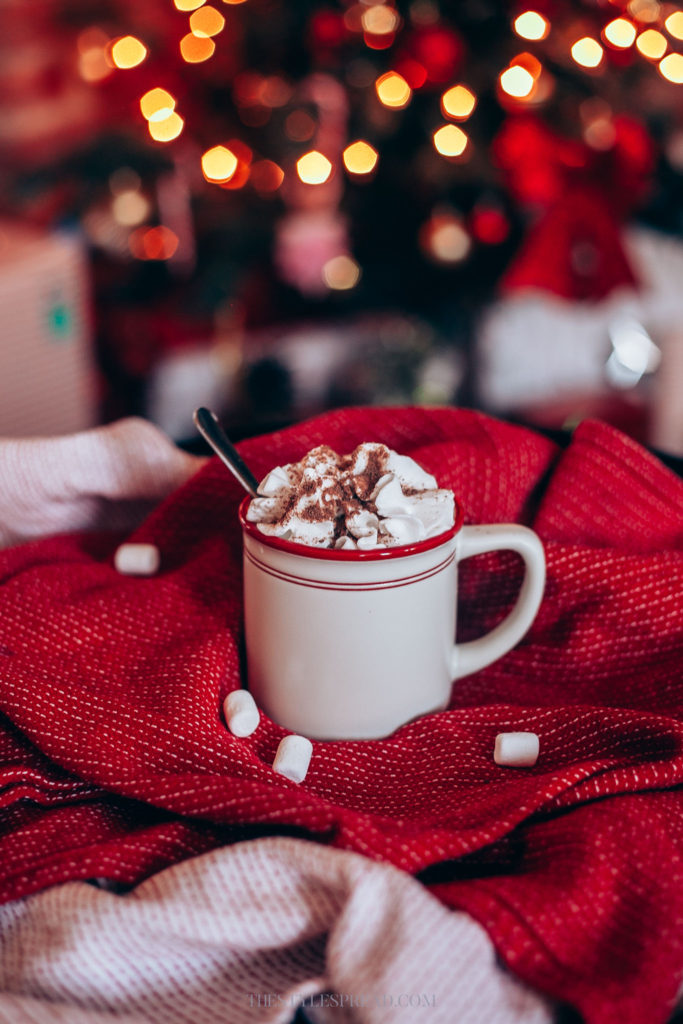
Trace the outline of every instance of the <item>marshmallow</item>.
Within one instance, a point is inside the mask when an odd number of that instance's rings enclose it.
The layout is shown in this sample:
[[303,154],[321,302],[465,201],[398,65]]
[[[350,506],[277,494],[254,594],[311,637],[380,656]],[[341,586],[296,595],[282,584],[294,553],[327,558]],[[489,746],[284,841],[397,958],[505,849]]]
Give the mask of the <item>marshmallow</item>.
[[494,754],[494,762],[499,765],[514,767],[527,767],[535,765],[538,759],[540,746],[538,735],[532,732],[507,732],[498,734],[495,739]]
[[152,575],[158,571],[160,564],[160,551],[155,545],[148,543],[125,543],[116,550],[114,557],[114,565],[117,571],[122,574],[147,576]]
[[[403,545],[439,535],[453,525],[455,518],[454,497],[451,491],[439,489],[436,480],[409,457],[400,455],[380,443],[363,443],[348,455],[340,456],[327,446],[317,446],[299,462],[274,468],[259,485],[258,496],[251,501],[245,516],[266,536],[286,538],[305,545],[366,550]],[[344,534],[352,543],[342,545],[339,540]]]
[[310,740],[300,735],[292,734],[284,737],[279,743],[273,765],[273,770],[297,783],[301,783],[306,777],[312,754],[312,744]]
[[233,735],[240,737],[245,737],[251,735],[259,725],[260,717],[258,708],[250,692],[242,689],[230,692],[225,699],[223,707],[227,726]]

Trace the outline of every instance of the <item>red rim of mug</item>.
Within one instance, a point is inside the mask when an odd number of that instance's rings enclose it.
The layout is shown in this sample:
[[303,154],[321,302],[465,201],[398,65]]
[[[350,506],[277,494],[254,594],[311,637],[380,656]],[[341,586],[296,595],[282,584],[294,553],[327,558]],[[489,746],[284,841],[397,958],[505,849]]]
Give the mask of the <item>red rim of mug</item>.
[[463,527],[464,513],[459,502],[455,500],[455,521],[453,526],[439,535],[413,544],[367,550],[340,550],[296,543],[279,537],[267,536],[260,531],[255,523],[249,522],[246,518],[246,511],[252,499],[248,496],[242,500],[238,511],[240,523],[243,531],[266,546],[295,555],[326,560],[356,562],[392,558],[398,558],[420,553],[438,547],[453,537]]

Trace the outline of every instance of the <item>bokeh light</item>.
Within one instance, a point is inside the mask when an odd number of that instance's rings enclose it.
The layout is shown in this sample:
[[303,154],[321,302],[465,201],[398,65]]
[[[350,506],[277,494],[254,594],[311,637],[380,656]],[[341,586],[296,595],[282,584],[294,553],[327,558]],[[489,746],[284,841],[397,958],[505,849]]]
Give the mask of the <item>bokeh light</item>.
[[466,258],[471,248],[471,238],[460,218],[451,213],[436,213],[423,226],[420,232],[420,245],[424,252],[432,259],[440,263],[450,264],[460,262]]
[[306,184],[315,185],[322,184],[327,181],[332,172],[332,164],[329,159],[317,150],[312,150],[300,157],[296,165],[298,175],[301,181]]
[[460,128],[455,125],[449,124],[443,126],[435,131],[433,135],[433,142],[436,149],[441,155],[448,157],[460,157],[465,151],[468,144],[468,137]]
[[571,55],[575,62],[582,67],[592,69],[598,67],[602,61],[604,53],[602,46],[594,38],[586,36],[576,41],[571,48]]
[[345,148],[343,152],[343,162],[348,172],[357,175],[366,175],[370,173],[375,169],[378,159],[378,152],[370,144],[363,140],[358,140]]
[[77,42],[79,75],[86,81],[93,83],[101,81],[110,75],[114,65],[108,54],[110,38],[103,30],[96,27],[86,29],[79,34]]
[[225,19],[221,13],[213,7],[209,6],[203,6],[192,14],[189,20],[190,28],[193,34],[199,37],[209,38],[219,34],[223,29],[225,25]]
[[174,4],[177,10],[184,12],[191,12],[201,7],[205,2],[205,0],[174,0]]
[[150,201],[137,189],[126,189],[115,195],[112,201],[112,213],[116,221],[123,226],[132,227],[142,223],[150,215]]
[[613,46],[617,48],[625,49],[631,46],[635,40],[637,32],[635,25],[627,19],[623,18],[616,18],[609,22],[603,30],[603,34],[606,40]]
[[672,83],[679,84],[683,83],[683,55],[676,53],[671,53],[660,61],[658,68],[663,77]]
[[178,236],[166,226],[160,225],[155,227],[141,227],[132,232],[129,238],[129,247],[132,254],[135,258],[143,260],[154,260],[158,261],[170,259],[178,249],[179,241]]
[[678,10],[671,13],[666,19],[665,26],[670,35],[674,38],[681,40],[683,40],[683,11]]
[[477,100],[475,94],[461,83],[450,88],[442,95],[441,102],[441,108],[444,115],[459,120],[463,120],[469,117],[472,113],[476,105]]
[[133,36],[124,36],[114,41],[111,48],[111,57],[116,67],[120,69],[129,69],[140,65],[145,59],[147,55],[147,49],[141,41]]
[[508,68],[501,73],[499,80],[502,90],[508,95],[514,98],[522,99],[528,96],[534,87],[535,80],[532,74],[525,68],[520,65],[516,65]]
[[362,273],[358,264],[350,255],[342,254],[332,258],[325,263],[322,269],[322,276],[325,283],[331,290],[351,290],[358,282]]
[[222,145],[218,145],[206,151],[202,156],[201,160],[202,172],[207,181],[214,182],[226,182],[234,175],[238,165],[238,158],[231,150]]
[[284,172],[280,166],[272,160],[267,159],[263,159],[258,161],[252,166],[250,180],[253,187],[259,194],[264,195],[271,194],[277,191],[284,181]]
[[412,91],[404,77],[393,70],[380,76],[375,83],[375,87],[378,98],[384,106],[395,109],[402,109],[410,102]]
[[210,58],[213,54],[215,50],[215,44],[211,38],[197,36],[192,33],[188,33],[180,40],[180,51],[183,58],[187,63],[200,63]]
[[364,9],[361,15],[361,24],[364,31],[376,35],[381,35],[392,34],[397,30],[400,20],[399,16],[395,9],[383,4],[374,4]]
[[166,117],[160,120],[156,120],[152,119],[148,121],[148,127],[150,135],[155,141],[162,142],[170,142],[177,138],[182,132],[184,125],[184,119],[174,111]]
[[668,45],[666,38],[662,33],[654,29],[647,29],[639,35],[636,41],[636,47],[642,55],[650,59],[659,59],[664,55],[667,49]]
[[532,10],[521,13],[514,21],[513,26],[516,33],[521,37],[530,40],[538,41],[546,38],[550,30],[550,25],[547,19],[539,13]]
[[140,108],[142,113],[146,120],[162,121],[168,117],[175,110],[176,102],[175,98],[165,89],[156,87],[150,90],[141,97],[140,102]]

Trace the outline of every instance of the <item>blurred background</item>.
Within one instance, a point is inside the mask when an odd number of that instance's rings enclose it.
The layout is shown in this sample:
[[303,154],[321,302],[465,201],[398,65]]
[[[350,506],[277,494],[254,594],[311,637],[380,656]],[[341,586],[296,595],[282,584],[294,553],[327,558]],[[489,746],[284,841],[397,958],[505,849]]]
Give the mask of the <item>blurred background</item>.
[[236,439],[276,427],[346,404],[459,404],[560,433],[587,416],[600,416],[661,453],[683,455],[683,9],[657,0],[538,0],[530,7],[497,0],[136,0],[0,0],[0,435],[65,433],[132,413],[146,416],[183,444],[194,435],[190,414],[199,403],[215,407]]

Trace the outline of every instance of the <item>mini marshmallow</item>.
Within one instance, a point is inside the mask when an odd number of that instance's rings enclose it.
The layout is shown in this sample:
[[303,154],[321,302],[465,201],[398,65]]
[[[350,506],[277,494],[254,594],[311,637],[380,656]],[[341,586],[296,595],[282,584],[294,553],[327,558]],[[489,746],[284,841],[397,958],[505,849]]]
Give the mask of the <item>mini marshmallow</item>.
[[148,576],[155,574],[158,570],[160,565],[160,551],[155,545],[148,543],[125,543],[116,550],[114,557],[114,566],[120,574]]
[[227,726],[231,733],[238,737],[245,737],[251,735],[259,725],[260,717],[258,708],[250,692],[242,688],[229,693],[225,699],[223,708]]
[[498,734],[495,739],[494,754],[494,762],[499,765],[514,767],[528,767],[536,764],[539,754],[539,736],[532,732],[507,732]]
[[279,744],[273,765],[273,770],[297,783],[301,783],[305,778],[309,767],[313,749],[311,741],[305,737],[294,734],[283,737]]

